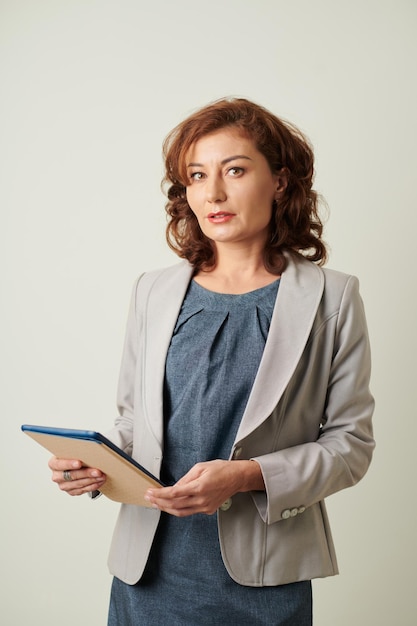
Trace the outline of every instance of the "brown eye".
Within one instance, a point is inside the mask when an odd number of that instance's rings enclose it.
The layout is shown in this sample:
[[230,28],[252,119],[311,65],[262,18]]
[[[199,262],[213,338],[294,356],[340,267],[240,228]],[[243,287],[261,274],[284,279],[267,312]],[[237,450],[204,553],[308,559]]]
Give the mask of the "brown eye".
[[233,167],[228,170],[228,174],[232,176],[232,177],[236,177],[240,175],[244,172],[243,168],[239,167]]
[[202,179],[204,175],[202,172],[194,172],[190,174],[190,180],[194,180],[197,181],[202,180]]

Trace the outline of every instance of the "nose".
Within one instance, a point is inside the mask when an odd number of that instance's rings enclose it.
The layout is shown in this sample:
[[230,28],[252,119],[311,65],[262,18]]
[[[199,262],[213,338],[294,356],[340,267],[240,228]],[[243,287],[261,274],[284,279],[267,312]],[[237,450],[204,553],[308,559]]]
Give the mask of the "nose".
[[212,203],[223,202],[226,198],[226,194],[223,182],[220,176],[214,176],[207,179],[206,192],[208,202]]

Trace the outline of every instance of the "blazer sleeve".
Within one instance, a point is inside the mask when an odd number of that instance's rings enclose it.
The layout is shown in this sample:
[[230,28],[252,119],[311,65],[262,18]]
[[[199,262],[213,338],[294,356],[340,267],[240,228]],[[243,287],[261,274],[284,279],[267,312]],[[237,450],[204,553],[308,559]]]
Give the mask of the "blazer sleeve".
[[316,441],[301,444],[253,458],[260,464],[266,488],[265,493],[259,492],[252,494],[260,515],[265,522],[271,523],[288,518],[289,513],[297,514],[335,492],[356,484],[367,471],[375,445],[371,421],[374,405],[374,401],[369,389],[370,373],[370,349],[366,321],[357,279],[351,276],[347,281],[341,300],[336,322],[332,355],[319,437]]
[[138,350],[140,329],[140,322],[137,312],[137,299],[138,287],[141,276],[135,282],[131,297],[127,323],[118,384],[117,399],[118,415],[115,420],[114,427],[105,434],[109,439],[129,455],[132,455],[133,441],[133,425],[135,394],[135,382],[137,367]]

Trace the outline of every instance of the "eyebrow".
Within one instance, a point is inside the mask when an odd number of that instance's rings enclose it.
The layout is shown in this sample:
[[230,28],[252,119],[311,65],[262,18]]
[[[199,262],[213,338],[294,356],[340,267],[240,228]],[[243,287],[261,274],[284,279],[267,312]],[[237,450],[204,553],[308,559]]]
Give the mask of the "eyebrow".
[[[243,155],[237,154],[239,155],[234,155],[226,158],[221,161],[221,165],[224,165],[230,162],[239,159],[253,160],[251,158],[245,155]],[[187,167],[203,167],[204,165],[205,164],[201,163],[192,162],[187,165]]]

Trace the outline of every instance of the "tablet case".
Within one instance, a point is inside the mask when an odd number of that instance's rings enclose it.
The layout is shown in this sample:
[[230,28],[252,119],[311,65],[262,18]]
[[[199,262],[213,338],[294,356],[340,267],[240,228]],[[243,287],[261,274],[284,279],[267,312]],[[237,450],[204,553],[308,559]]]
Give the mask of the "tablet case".
[[25,424],[21,426],[22,431],[56,456],[62,458],[81,460],[85,466],[99,469],[106,474],[107,478],[100,491],[109,498],[118,502],[148,507],[152,506],[143,498],[147,488],[164,486],[161,482],[132,458],[101,434],[94,431],[58,428]]

